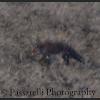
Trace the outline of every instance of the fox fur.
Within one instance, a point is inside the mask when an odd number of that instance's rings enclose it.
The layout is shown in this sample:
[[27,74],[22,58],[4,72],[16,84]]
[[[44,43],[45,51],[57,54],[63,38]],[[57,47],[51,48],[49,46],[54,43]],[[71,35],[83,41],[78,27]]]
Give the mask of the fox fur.
[[56,42],[58,41],[55,42],[47,40],[46,41],[37,43],[36,45],[37,46],[33,48],[33,53],[37,53],[37,52],[43,55],[42,59],[45,59],[49,65],[50,63],[50,58],[51,60],[50,56],[53,55],[61,54],[63,59],[66,65],[67,64],[68,66],[69,62],[69,61],[71,58],[79,62],[84,64],[84,60],[82,56],[73,48],[66,43],[62,42]]

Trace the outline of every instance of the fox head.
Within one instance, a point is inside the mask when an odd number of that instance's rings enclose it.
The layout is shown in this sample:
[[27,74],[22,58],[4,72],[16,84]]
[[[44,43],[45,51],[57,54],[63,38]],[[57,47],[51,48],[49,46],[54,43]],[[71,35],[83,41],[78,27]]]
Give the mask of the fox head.
[[39,53],[39,49],[37,43],[32,49],[32,55],[37,55]]
[[39,48],[38,49],[38,44],[36,44],[32,49],[32,56],[37,60],[41,59],[42,55]]

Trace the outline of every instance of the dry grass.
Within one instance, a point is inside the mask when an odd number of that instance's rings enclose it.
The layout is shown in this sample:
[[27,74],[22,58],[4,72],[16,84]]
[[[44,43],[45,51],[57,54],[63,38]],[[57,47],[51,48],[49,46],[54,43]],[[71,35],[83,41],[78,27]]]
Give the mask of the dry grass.
[[[49,3],[46,2],[42,3],[12,3],[8,2],[2,3],[4,2],[0,3],[0,90],[4,89],[15,88],[29,90],[35,90],[33,89],[37,87],[43,88],[52,87],[58,89],[65,88],[65,89],[69,87],[69,88],[79,90],[80,88],[84,88],[95,89],[97,93],[93,96],[95,97],[99,97],[100,91],[100,66],[99,68],[100,62],[100,31],[99,26],[100,24],[99,3],[87,3],[89,2],[81,3],[64,3],[66,2],[58,3],[53,3],[55,2]],[[42,66],[37,62],[32,61],[28,57],[28,55],[31,55],[31,51],[37,37],[38,36],[39,36],[41,40],[49,39],[53,41],[65,41],[69,44],[84,56],[86,63],[85,65],[82,65],[74,61],[71,61],[69,66],[65,66],[61,58],[57,57],[51,66],[47,67],[48,66]],[[14,95],[12,96],[11,96],[0,93],[0,97],[18,97]],[[41,97],[51,97],[52,96],[48,96],[44,95],[44,96]],[[82,97],[80,96],[73,96],[73,98],[76,97]],[[21,97],[28,97],[26,96],[18,96]],[[35,97],[40,97],[42,96],[32,96]],[[90,96],[92,95],[88,96],[86,97],[92,97]],[[68,97],[67,95],[64,97]],[[60,96],[63,97],[65,96]],[[87,96],[82,96],[85,97]]]

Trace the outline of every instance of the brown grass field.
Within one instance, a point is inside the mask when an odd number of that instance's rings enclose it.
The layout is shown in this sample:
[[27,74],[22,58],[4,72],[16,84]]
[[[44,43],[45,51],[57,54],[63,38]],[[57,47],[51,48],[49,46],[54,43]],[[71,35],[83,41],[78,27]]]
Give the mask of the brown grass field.
[[[100,7],[100,3],[92,2],[83,2],[85,3],[77,2],[79,3],[73,2],[64,2],[60,3],[50,2],[52,3],[46,2],[26,2],[28,3],[22,2],[23,3],[15,2],[16,3],[8,2],[0,2],[0,96],[5,98],[10,97],[15,98],[19,97],[24,98],[28,97],[35,98],[49,98],[58,97],[63,98],[63,97],[67,98],[71,97],[72,98],[100,98]],[[36,40],[39,35],[41,41],[48,39],[52,41],[64,41],[70,45],[78,51],[85,59],[85,66],[71,59],[69,65],[65,65],[61,57],[59,56],[55,57],[53,63],[49,67],[46,65],[42,65],[38,62],[33,61],[28,59],[27,55],[31,54],[31,51]],[[29,95],[27,92],[25,96],[24,93],[16,93],[19,91],[34,91],[39,88],[46,92],[46,89],[52,88],[59,92],[62,88],[66,90],[69,88],[74,91],[84,90],[88,89],[90,92],[94,90],[96,94],[89,93],[88,95],[84,93],[79,95],[78,94],[68,95],[70,94],[62,95],[48,95],[45,93],[42,95],[39,94],[40,92],[36,95]],[[11,89],[14,91],[11,93]]]

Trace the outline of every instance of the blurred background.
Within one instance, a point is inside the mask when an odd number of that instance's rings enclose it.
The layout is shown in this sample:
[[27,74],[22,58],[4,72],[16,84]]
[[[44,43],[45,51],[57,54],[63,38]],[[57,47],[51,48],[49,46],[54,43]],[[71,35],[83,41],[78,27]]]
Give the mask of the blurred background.
[[[50,88],[50,87],[54,88],[58,90],[69,88],[73,90],[78,90],[88,88],[92,90],[95,90],[96,92],[94,96],[88,95],[80,96],[82,95],[67,96],[69,95],[61,96],[58,97],[71,97],[73,98],[78,97],[82,97],[84,98],[87,97],[100,97],[100,61],[100,3],[94,2],[83,2],[85,3],[77,2],[55,2],[26,2],[28,3],[22,2],[15,2],[17,3],[9,2],[0,2],[0,90],[4,89],[8,89],[12,88],[26,90],[34,90],[34,88]],[[56,58],[53,62],[51,66],[42,66],[37,62],[28,59],[28,55],[32,54],[31,53],[32,48],[36,40],[37,36],[39,36],[42,42],[43,41],[47,39],[48,39],[52,41],[64,41],[70,45],[80,53],[85,59],[85,65],[80,64],[77,62],[73,60],[71,60],[69,65],[67,66],[63,63],[62,58],[58,56]],[[36,95],[38,96],[19,96],[22,97],[57,97],[55,96],[48,96],[46,95],[42,96]],[[8,95],[10,94],[5,95],[2,93],[0,93],[0,97],[18,97],[14,95],[12,96]]]

